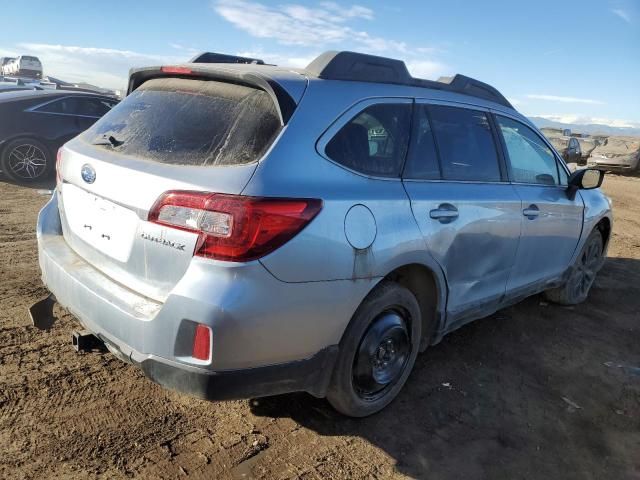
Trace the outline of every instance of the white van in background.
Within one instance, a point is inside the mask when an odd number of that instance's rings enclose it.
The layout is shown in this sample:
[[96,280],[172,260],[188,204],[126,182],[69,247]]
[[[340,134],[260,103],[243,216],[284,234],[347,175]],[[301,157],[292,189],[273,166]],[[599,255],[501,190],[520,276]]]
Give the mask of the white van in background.
[[20,76],[36,78],[42,78],[43,71],[41,62],[37,57],[22,55],[24,56],[19,56],[3,66],[3,74],[10,76]]

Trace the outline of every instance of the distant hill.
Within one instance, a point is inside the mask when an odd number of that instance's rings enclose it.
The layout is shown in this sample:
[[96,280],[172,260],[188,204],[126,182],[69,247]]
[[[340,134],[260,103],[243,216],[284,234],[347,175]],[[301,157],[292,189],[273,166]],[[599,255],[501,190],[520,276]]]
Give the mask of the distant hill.
[[640,136],[640,128],[626,127],[614,127],[602,124],[571,124],[558,122],[539,117],[528,117],[534,124],[540,128],[548,128],[571,129],[571,131],[575,133],[596,134],[611,135],[626,136]]

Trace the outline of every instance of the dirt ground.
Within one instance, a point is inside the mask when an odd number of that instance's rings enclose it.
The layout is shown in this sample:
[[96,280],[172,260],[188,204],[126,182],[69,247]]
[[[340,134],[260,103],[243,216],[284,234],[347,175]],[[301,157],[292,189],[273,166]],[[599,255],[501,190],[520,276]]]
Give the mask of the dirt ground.
[[555,306],[535,297],[460,329],[418,358],[415,369],[399,398],[382,413],[363,420],[346,419],[335,413],[326,402],[301,393],[250,401],[208,403],[165,390],[147,380],[138,370],[107,354],[76,354],[70,344],[70,332],[78,325],[72,316],[56,306],[57,324],[46,334],[30,326],[26,307],[47,294],[39,278],[34,230],[37,212],[47,199],[32,189],[0,183],[0,477],[13,479],[180,478],[373,478],[494,479],[539,478],[586,479],[640,479],[640,179],[608,175],[604,187],[614,200],[615,224],[610,256],[587,302],[572,309]]

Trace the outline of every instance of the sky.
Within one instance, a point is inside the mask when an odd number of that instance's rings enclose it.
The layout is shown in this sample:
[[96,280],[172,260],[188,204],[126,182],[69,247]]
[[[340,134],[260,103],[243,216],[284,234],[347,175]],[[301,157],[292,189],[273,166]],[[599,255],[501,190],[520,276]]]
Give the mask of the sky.
[[68,81],[83,81],[108,88],[125,89],[128,68],[184,62],[202,50],[259,57],[270,63],[301,68],[325,50],[350,50],[403,59],[414,76],[435,79],[442,75],[464,74],[496,86],[523,114],[569,123],[603,123],[615,126],[640,127],[640,0],[541,0],[534,2],[515,2],[511,0],[456,0],[366,1],[352,2],[291,0],[276,1],[230,0],[111,0],[107,2],[80,2],[68,0],[30,0],[26,2],[3,2],[0,56],[35,55],[41,59],[46,74]]

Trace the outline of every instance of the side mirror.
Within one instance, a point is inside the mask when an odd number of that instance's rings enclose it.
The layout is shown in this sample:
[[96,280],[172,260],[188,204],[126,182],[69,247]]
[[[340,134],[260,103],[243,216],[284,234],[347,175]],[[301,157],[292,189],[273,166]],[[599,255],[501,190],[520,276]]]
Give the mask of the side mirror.
[[575,200],[576,192],[580,189],[584,189],[586,190],[598,188],[602,185],[605,173],[604,171],[597,169],[591,169],[587,168],[578,170],[571,174],[568,180],[567,197],[571,200]]

